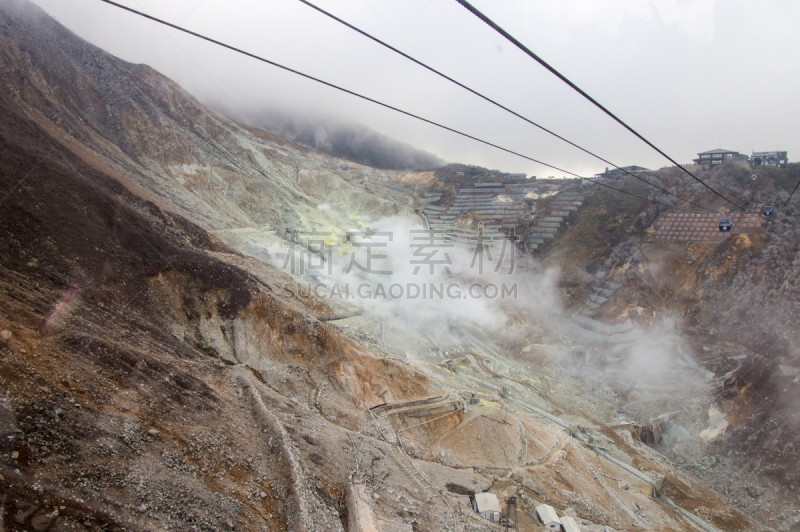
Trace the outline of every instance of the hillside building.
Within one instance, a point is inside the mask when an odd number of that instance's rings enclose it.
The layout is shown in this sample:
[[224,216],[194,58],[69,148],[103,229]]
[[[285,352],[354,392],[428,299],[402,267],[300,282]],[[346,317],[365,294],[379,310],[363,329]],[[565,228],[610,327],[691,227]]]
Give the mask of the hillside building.
[[705,165],[712,166],[733,161],[748,161],[748,156],[731,150],[719,149],[715,149],[709,151],[698,153],[698,158],[694,159],[693,161],[695,165]]
[[494,521],[500,521],[501,509],[498,497],[494,494],[490,493],[478,493],[474,495],[473,504],[473,510],[485,518]]
[[616,168],[612,169],[606,168],[605,172],[599,174],[595,174],[596,178],[610,179],[620,181],[629,175],[625,171],[632,173],[632,174],[651,171],[649,169],[635,165],[622,167],[620,169]]
[[577,523],[573,517],[566,515],[560,518],[561,524],[564,532],[580,532],[580,529]]
[[562,524],[555,510],[551,505],[543,504],[536,507],[536,514],[548,530],[557,531],[561,532],[561,526]]
[[767,151],[765,152],[753,152],[750,161],[752,166],[773,166],[782,168],[786,168],[788,161],[787,151]]

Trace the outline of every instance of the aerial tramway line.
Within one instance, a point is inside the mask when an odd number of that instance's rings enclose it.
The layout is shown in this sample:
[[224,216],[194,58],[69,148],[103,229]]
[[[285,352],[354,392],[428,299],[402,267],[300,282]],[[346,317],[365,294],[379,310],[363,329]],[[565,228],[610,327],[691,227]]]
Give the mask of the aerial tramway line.
[[[611,190],[670,208],[679,208],[672,205],[637,195],[580,175],[495,144],[428,119],[355,92],[222,42],[110,0],[100,0],[105,3],[219,46],[268,64],[294,74],[388,109],[519,157],[585,180]],[[335,20],[436,74],[557,138],[657,189],[688,204],[710,212],[714,211],[679,196],[626,170],[538,124],[440,72],[312,4],[306,0],[299,1]],[[464,0],[456,0],[575,90],[671,162],[677,167],[730,204],[744,211],[743,207],[737,204],[695,176],[642,136],[553,68]],[[732,221],[723,217],[720,221],[720,231],[726,232],[732,230]],[[765,206],[763,216],[772,216],[773,206]],[[786,203],[790,200],[797,188],[796,186]]]
[[[667,159],[678,168],[727,202],[745,211],[744,207],[732,201],[698,178],[627,124],[558,71],[516,39],[472,5],[466,0],[455,0],[474,15],[545,68],[618,123]],[[732,226],[731,219],[722,217],[720,221],[720,231],[726,232],[731,230]],[[773,214],[774,206],[764,206],[763,215],[769,217]],[[800,184],[800,179],[784,205],[786,207]]]
[[[680,200],[705,210],[710,210],[677,195],[603,158],[503,105],[394,47],[327,11],[315,5],[308,0],[298,0],[302,3],[388,49],[477,96],[503,110],[521,119],[554,137],[575,147],[597,159],[611,165],[638,180]],[[559,73],[545,63],[541,63],[547,68],[597,105],[613,118],[675,164],[696,180],[733,205],[742,208],[703,182],[698,178],[679,165],[651,143],[592,99]],[[527,51],[524,47],[509,36],[467,3],[459,2],[505,36]],[[731,218],[721,217],[719,224],[719,232],[730,232],[733,227]],[[625,192],[585,177],[585,179],[593,183],[620,192]],[[764,207],[764,216],[771,216],[773,209]],[[651,201],[646,198],[633,195],[646,201]]]

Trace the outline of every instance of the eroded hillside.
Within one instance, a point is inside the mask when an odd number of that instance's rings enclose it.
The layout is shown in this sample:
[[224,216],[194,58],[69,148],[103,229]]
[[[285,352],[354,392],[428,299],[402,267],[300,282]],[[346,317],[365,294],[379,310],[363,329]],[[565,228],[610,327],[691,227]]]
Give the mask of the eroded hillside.
[[[736,240],[714,248],[692,248],[697,266],[684,268],[677,248],[626,240],[644,233],[659,211],[630,204],[622,215],[586,186],[542,186],[540,211],[560,220],[537,220],[534,197],[512,185],[478,200],[433,172],[384,172],[310,151],[206,109],[174,83],[147,67],[125,63],[80,40],[30,4],[15,0],[0,4],[2,219],[0,405],[0,524],[7,530],[236,530],[469,531],[500,529],[470,509],[475,493],[491,492],[503,502],[518,495],[518,529],[541,530],[534,507],[544,502],[577,519],[583,530],[766,530],[773,526],[763,508],[744,507],[685,463],[708,455],[696,441],[720,442],[727,434],[710,406],[729,412],[713,387],[729,366],[700,359],[711,380],[682,355],[702,345],[653,318],[654,297],[671,313],[697,308],[696,325],[709,321],[697,291],[735,281],[744,272],[735,261],[755,260],[773,245],[770,240]],[[477,204],[499,201],[514,219],[495,233],[519,227],[548,254],[543,266],[526,254],[496,281],[520,284],[517,298],[469,300],[469,292],[438,300],[350,301],[332,298],[335,282],[365,279],[283,271],[275,266],[291,255],[298,230],[319,232],[336,252],[329,261],[337,266],[377,228],[391,227],[398,236],[423,221],[427,204],[446,217],[457,200],[464,227],[483,236]],[[732,404],[765,387],[769,379],[722,389]],[[580,296],[596,283],[605,301],[579,316]],[[662,365],[640,360],[638,385],[625,365],[647,350],[658,350]],[[675,273],[666,277],[630,253],[639,248]],[[582,233],[607,242],[602,252],[574,247]],[[410,267],[408,243],[397,237],[398,269]],[[453,265],[452,276],[467,283],[478,277]],[[407,283],[408,273],[397,271],[380,279]],[[313,281],[324,288],[313,296],[299,286]],[[470,251],[454,247],[450,252],[469,263]],[[787,529],[792,508],[787,504],[780,525]],[[594,272],[602,266],[610,276],[595,282]],[[655,372],[673,372],[668,386]]]
[[[626,377],[615,385],[625,395],[619,408],[633,417],[648,418],[673,411],[672,423],[690,429],[692,439],[668,439],[662,451],[725,495],[735,505],[771,521],[768,525],[784,531],[793,523],[798,475],[794,454],[798,444],[797,371],[800,361],[794,316],[798,298],[794,274],[797,265],[796,202],[783,207],[797,175],[797,164],[785,170],[752,168],[734,164],[696,171],[701,178],[747,204],[772,204],[783,206],[756,233],[733,235],[718,242],[657,241],[652,223],[665,211],[652,208],[647,212],[648,223],[638,228],[634,225],[599,267],[613,288],[596,303],[590,301],[586,316],[610,324],[621,324],[629,318],[643,328],[665,325],[679,333],[683,343],[676,345],[647,345],[628,351],[622,349],[606,360]],[[676,380],[681,373],[707,374],[709,387],[703,392],[675,396]],[[634,376],[631,369],[643,363],[655,365],[662,377],[646,383]],[[710,207],[723,208],[712,196],[697,195]],[[684,362],[664,365],[663,360],[677,354]],[[673,176],[664,171],[658,175],[668,185]]]

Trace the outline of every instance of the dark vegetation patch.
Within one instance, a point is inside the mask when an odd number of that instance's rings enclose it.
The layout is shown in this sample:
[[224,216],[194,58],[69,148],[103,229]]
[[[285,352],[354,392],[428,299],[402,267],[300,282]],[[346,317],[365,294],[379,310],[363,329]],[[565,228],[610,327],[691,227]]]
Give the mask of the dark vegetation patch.
[[469,496],[475,494],[475,491],[469,488],[453,483],[446,483],[446,488],[449,492],[461,495]]

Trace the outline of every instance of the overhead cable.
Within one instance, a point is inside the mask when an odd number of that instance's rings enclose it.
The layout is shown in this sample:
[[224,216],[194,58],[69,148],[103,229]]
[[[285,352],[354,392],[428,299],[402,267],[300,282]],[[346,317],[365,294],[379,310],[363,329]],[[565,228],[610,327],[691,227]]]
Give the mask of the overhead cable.
[[492,143],[436,122],[369,97],[299,71],[289,67],[238,48],[142,12],[115,2],[111,0],[99,0],[105,3],[190,35],[284,70],[356,97],[448,131],[517,156],[581,179],[580,175]]
[[617,191],[618,192],[632,196],[643,200],[648,202],[657,204],[671,208],[676,208],[676,207],[651,199],[619,189],[603,183],[595,179],[591,178],[582,178],[594,184]]
[[744,210],[746,209],[725,196],[697,177],[644,137],[584,91],[536,54],[477,9],[465,0],[455,0],[481,20],[512,43],[569,86],[649,146],[695,180],[732,205]]
[[[592,182],[644,200],[675,208],[667,204],[655,201],[602,184],[594,180],[544,162],[465,133],[374,99],[339,86],[246,51],[150,15],[110,0],[100,0],[103,2],[142,17],[233,51],[292,73],[386,108],[454,133],[486,145],[548,167],[581,179],[586,179]],[[683,201],[702,208],[698,205],[676,196]]]
[[300,2],[386,48],[439,76],[462,88],[476,96],[517,117],[552,136],[617,169],[632,177],[696,207],[704,208],[665,189],[615,164],[543,126],[473,89],[432,67],[353,25],[331,13],[319,7],[307,0],[299,0]]
[[800,180],[798,180],[798,182],[787,200],[784,205],[784,209],[786,207],[794,194],[797,190],[800,185]]

